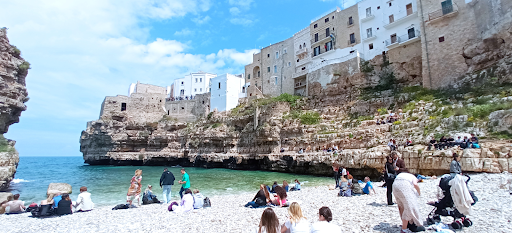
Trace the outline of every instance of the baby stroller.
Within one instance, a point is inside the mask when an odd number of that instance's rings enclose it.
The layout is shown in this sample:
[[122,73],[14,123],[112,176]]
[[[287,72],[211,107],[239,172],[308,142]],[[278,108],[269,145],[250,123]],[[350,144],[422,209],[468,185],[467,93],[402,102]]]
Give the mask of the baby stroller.
[[[427,220],[427,225],[431,225],[441,221],[441,216],[450,216],[455,219],[451,225],[453,229],[461,229],[464,225],[464,227],[468,227],[472,225],[472,221],[468,218],[456,208],[450,191],[451,187],[449,183],[453,179],[455,178],[448,174],[442,176],[440,181],[439,186],[444,197],[436,202],[429,204],[435,207],[429,214]],[[474,202],[470,205],[474,205],[478,200],[474,193],[474,192],[468,190]],[[468,183],[470,180],[470,176],[464,175],[468,178],[465,182],[466,188]]]

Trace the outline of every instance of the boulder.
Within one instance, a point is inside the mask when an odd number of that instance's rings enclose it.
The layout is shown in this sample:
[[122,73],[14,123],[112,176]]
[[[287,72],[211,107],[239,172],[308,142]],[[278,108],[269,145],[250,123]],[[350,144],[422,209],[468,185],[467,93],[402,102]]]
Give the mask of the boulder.
[[63,193],[71,194],[72,192],[72,186],[66,183],[50,183],[48,187],[47,194],[54,194],[58,193],[65,194]]

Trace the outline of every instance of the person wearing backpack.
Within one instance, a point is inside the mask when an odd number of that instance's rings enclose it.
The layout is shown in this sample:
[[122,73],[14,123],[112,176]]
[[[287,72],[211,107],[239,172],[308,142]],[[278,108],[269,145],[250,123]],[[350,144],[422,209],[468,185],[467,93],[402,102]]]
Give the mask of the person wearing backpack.
[[173,174],[169,171],[168,172],[168,168],[165,168],[161,176],[160,181],[160,186],[163,190],[163,203],[170,203],[171,201],[171,191],[172,185],[174,185],[175,178]]

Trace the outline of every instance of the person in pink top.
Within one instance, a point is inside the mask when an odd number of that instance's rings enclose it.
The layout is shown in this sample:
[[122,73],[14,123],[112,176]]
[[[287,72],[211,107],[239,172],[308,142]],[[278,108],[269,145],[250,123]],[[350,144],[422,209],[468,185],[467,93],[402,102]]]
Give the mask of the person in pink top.
[[286,205],[286,201],[287,195],[286,191],[283,187],[279,186],[276,186],[275,188],[276,196],[274,197],[271,196],[271,200],[274,205],[281,207]]

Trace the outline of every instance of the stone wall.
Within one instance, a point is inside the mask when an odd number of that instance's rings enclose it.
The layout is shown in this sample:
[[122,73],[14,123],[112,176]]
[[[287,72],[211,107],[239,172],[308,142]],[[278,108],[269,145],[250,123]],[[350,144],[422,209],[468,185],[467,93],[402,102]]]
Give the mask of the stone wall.
[[[15,47],[10,44],[7,35],[7,28],[0,28],[0,134],[6,133],[11,125],[19,122],[19,118],[22,112],[28,107],[24,104],[28,101],[28,93],[26,89],[26,77],[28,73],[29,65],[21,56],[21,52]],[[14,177],[19,160],[18,153],[14,148],[15,141],[9,141],[7,148],[7,152],[0,152],[0,190],[8,188],[10,182]]]
[[208,93],[196,95],[195,94],[194,99],[190,100],[168,101],[165,104],[165,108],[169,116],[177,119],[183,122],[192,122],[198,119],[198,118],[206,116],[209,112],[210,108],[210,93]]
[[[356,46],[354,45],[361,43],[360,28],[360,24],[358,10],[358,5],[356,4],[352,6],[342,10],[342,11],[336,13],[335,17],[336,23],[336,29],[335,33],[336,37],[336,43],[335,48],[340,49]],[[349,43],[350,38],[350,34],[354,34],[356,43]],[[348,23],[350,17],[352,17],[352,24]]]
[[159,120],[166,114],[164,106],[166,94],[146,93],[132,93],[130,97],[120,95],[113,97],[106,97],[102,104],[100,116],[101,119],[115,119],[140,122],[155,122]]
[[511,9],[512,2],[499,0],[475,0],[468,3],[463,0],[454,0],[454,12],[442,15],[440,2],[435,0],[423,0],[422,15],[425,23],[422,27],[424,33],[422,37],[423,71],[423,83],[426,88],[446,88],[458,78],[462,76],[491,66],[505,57],[510,56],[511,47],[512,15]]

